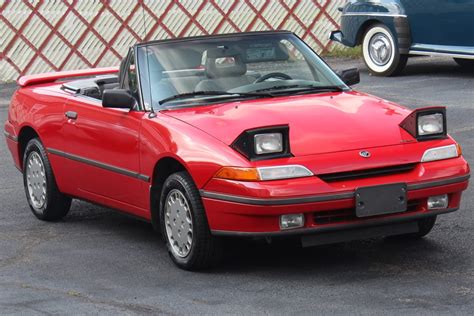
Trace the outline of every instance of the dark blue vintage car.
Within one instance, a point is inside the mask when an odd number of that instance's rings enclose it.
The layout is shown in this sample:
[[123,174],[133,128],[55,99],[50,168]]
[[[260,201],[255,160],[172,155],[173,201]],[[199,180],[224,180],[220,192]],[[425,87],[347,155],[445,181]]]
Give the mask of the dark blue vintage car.
[[350,47],[362,45],[363,55],[365,63],[372,74],[382,76],[388,76],[395,75],[401,72],[405,66],[409,56],[420,55],[452,56],[459,65],[469,67],[474,67],[474,0],[350,0],[342,9],[341,30],[331,32],[331,39]]

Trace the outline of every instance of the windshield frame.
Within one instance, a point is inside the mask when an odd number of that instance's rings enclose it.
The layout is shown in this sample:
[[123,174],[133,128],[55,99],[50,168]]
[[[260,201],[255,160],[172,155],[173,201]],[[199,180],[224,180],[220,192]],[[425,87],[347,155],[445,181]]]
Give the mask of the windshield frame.
[[[145,111],[159,111],[172,109],[172,107],[159,105],[152,108],[154,100],[152,100],[151,93],[151,84],[148,79],[150,75],[149,72],[149,64],[148,57],[143,58],[142,49],[148,50],[148,47],[158,45],[169,45],[170,43],[191,42],[207,39],[251,37],[257,37],[263,35],[289,35],[294,37],[298,40],[294,44],[301,44],[301,47],[296,47],[303,53],[310,56],[316,58],[327,73],[340,82],[339,87],[340,85],[342,91],[351,91],[352,89],[344,83],[332,68],[303,40],[297,35],[290,31],[283,31],[265,31],[207,35],[180,38],[157,40],[141,43],[137,43],[134,48],[135,52],[136,65],[138,77],[140,93],[139,93],[142,100]],[[209,104],[233,102],[242,100],[242,98],[219,100],[219,97],[214,100],[207,100],[203,97],[203,102],[192,102],[192,106],[204,106]],[[148,88],[142,89],[145,82],[141,82],[143,77],[146,77]],[[144,94],[145,90],[148,90],[149,98]],[[309,68],[310,66],[309,61],[305,60]],[[251,100],[249,97],[244,100]],[[142,73],[142,71],[146,71],[146,73]],[[176,108],[180,108],[178,104]],[[151,100],[149,103],[147,99]]]

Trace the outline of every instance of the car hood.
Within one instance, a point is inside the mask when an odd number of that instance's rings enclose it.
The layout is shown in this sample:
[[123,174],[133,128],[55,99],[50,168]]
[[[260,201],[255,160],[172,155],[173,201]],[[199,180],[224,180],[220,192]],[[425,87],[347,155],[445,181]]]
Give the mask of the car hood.
[[229,145],[245,130],[263,127],[282,125],[288,125],[290,132],[290,145],[292,154],[296,156],[310,155],[401,144],[416,141],[406,131],[399,127],[400,122],[411,112],[395,104],[375,97],[357,92],[352,92],[332,93],[280,97],[234,102],[182,109],[166,110],[165,114],[194,126],[202,130]]

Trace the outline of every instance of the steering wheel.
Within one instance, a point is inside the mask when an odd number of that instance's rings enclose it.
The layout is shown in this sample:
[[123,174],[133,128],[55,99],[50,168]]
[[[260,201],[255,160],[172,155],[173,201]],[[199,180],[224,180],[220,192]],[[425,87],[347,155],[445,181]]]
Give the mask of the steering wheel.
[[272,72],[274,73],[269,73],[260,77],[253,82],[255,85],[255,83],[259,83],[267,80],[271,78],[281,79],[286,80],[292,80],[292,77],[284,73],[278,72]]

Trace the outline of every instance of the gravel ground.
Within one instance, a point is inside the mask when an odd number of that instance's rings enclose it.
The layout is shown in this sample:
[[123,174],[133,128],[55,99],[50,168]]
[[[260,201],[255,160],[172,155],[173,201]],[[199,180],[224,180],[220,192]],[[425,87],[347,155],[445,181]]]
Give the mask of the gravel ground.
[[[376,239],[305,249],[295,249],[286,245],[270,245],[235,242],[231,244],[224,264],[216,270],[199,273],[190,273],[175,268],[169,259],[162,242],[149,225],[129,218],[107,209],[82,202],[74,202],[70,215],[59,223],[44,223],[35,219],[27,206],[20,173],[13,167],[11,158],[3,141],[0,145],[0,314],[131,314],[375,314],[379,315],[422,314],[471,314],[474,309],[474,241],[473,191],[472,187],[465,193],[461,210],[441,217],[430,235],[424,240],[409,243]],[[411,108],[429,105],[447,105],[450,133],[463,145],[466,159],[474,163],[474,72],[463,71],[450,59],[419,58],[411,60],[404,76],[393,78],[377,78],[369,76],[359,60],[328,59],[335,69],[358,67],[362,68],[362,82],[355,88],[398,102]],[[0,122],[5,122],[10,95],[14,88],[12,84],[0,86]]]

